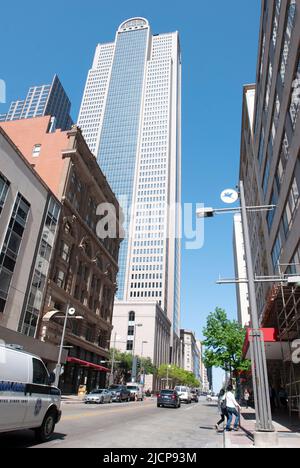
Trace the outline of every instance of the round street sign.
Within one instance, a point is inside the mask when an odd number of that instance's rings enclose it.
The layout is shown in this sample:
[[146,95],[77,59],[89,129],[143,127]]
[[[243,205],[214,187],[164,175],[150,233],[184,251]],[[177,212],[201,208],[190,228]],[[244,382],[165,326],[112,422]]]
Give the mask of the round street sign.
[[68,312],[70,316],[71,315],[74,315],[76,311],[75,308],[69,308]]
[[227,189],[223,191],[221,195],[221,199],[224,203],[228,204],[232,204],[238,201],[239,195],[237,191],[232,189]]

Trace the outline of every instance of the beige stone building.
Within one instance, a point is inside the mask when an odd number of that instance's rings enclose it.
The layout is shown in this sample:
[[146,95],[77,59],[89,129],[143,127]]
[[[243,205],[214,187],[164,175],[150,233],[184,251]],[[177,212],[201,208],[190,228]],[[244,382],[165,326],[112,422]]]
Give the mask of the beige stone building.
[[[3,126],[38,173],[61,201],[62,207],[54,253],[52,259],[44,302],[43,315],[52,311],[61,311],[59,317],[63,317],[68,306],[74,307],[78,316],[84,320],[69,320],[64,344],[70,350],[60,384],[65,393],[77,392],[79,385],[86,385],[88,390],[105,383],[106,379],[109,343],[112,329],[112,314],[115,294],[117,286],[116,277],[118,269],[119,235],[119,205],[95,159],[88,148],[79,128],[75,126],[68,132],[49,132],[51,117],[38,118],[4,123]],[[113,204],[115,211],[116,238],[99,238],[96,233],[97,224],[100,218],[96,213],[97,207],[104,203]],[[33,333],[47,343],[60,344],[62,332],[63,318],[54,318],[45,323],[42,316]],[[28,334],[27,319],[20,332]]]

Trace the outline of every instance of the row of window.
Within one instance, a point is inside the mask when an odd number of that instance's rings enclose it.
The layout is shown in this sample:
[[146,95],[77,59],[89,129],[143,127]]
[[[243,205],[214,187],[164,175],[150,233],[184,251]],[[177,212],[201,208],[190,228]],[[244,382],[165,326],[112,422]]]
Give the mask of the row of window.
[[7,230],[4,242],[0,256],[0,312],[3,313],[5,307],[12,278],[19,252],[30,208],[30,205],[24,197],[19,193],[15,202],[13,210]]
[[[295,176],[292,181],[292,183],[283,213],[280,225],[272,251],[272,259],[275,272],[281,255],[282,249],[292,227],[293,222],[298,209],[300,205],[300,168],[299,157],[296,168]],[[268,224],[272,223],[272,219],[270,219]]]

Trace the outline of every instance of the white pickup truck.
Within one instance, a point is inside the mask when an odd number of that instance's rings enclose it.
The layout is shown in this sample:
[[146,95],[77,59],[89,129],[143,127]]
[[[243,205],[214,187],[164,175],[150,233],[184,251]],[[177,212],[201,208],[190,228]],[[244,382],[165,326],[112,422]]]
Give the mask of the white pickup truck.
[[18,430],[31,429],[35,431],[36,437],[39,441],[44,442],[49,440],[54,432],[55,424],[59,422],[61,415],[61,393],[59,389],[51,385],[54,380],[53,375],[50,376],[44,364],[40,358],[12,347],[0,344],[0,433],[5,432]]

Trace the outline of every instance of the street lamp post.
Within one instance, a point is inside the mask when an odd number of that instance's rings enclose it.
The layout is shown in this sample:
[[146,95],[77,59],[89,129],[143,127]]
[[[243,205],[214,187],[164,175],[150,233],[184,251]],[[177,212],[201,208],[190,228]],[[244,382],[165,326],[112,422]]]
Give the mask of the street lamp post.
[[247,212],[268,211],[276,207],[272,205],[247,207],[246,205],[243,181],[240,181],[239,187],[240,191],[240,207],[236,208],[221,209],[205,208],[196,212],[199,217],[212,217],[216,214],[239,212],[242,216],[242,221],[245,249],[245,254],[247,270],[247,282],[249,290],[249,299],[252,325],[250,346],[254,393],[256,412],[256,430],[259,432],[274,432],[274,427],[272,422],[272,418],[269,395],[269,387],[268,380],[266,359],[263,334],[259,326],[257,302],[256,303],[255,281],[251,250],[251,246],[248,221]]
[[[57,388],[58,387],[59,381],[60,378],[62,365],[61,364],[63,348],[64,348],[64,342],[67,323],[68,318],[69,319],[83,319],[83,317],[79,316],[75,316],[75,309],[70,307],[70,306],[69,302],[66,307],[66,311],[65,312],[63,329],[62,333],[60,346],[58,359],[55,370],[55,380],[54,384]],[[59,313],[59,310],[55,312]]]
[[167,382],[167,389],[169,389],[169,370],[171,367],[170,363],[167,367],[167,380],[166,378]]
[[[141,370],[141,374],[143,379],[142,383],[144,387],[145,384],[145,371],[144,364]],[[144,344],[148,344],[148,341],[142,341],[141,354],[141,359],[143,359],[143,346]]]
[[134,325],[134,330],[133,347],[132,354],[133,358],[132,363],[132,367],[131,378],[132,382],[135,382],[136,378],[136,374],[137,362],[135,354],[136,335],[136,331],[137,327],[141,327],[144,325],[140,323]]
[[114,382],[114,373],[115,355],[115,350],[116,344],[117,334],[115,331],[114,335],[113,350],[112,357],[111,368],[111,372],[109,380],[109,385],[112,385]]

